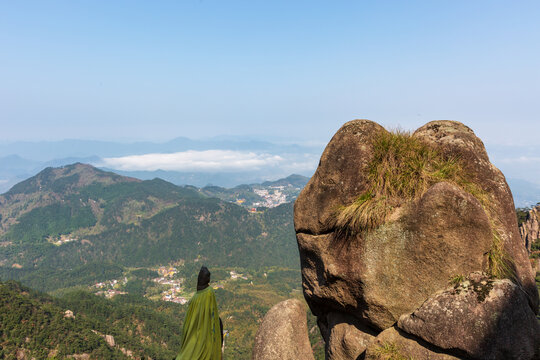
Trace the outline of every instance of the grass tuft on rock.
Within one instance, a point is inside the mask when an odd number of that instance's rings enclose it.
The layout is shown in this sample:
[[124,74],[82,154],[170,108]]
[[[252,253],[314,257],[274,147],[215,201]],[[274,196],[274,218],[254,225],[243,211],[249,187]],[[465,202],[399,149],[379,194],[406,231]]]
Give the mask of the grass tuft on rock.
[[398,347],[395,343],[390,343],[386,342],[374,349],[375,354],[379,359],[390,360],[411,360],[412,357],[402,355]]
[[[492,226],[493,240],[490,251],[488,252],[488,256],[490,275],[496,278],[509,278],[513,280],[515,279],[514,263],[510,256],[505,252],[503,241],[499,233],[493,225]],[[520,283],[516,282],[518,284]]]
[[340,229],[355,232],[360,232],[372,230],[384,223],[390,213],[403,203],[420,197],[434,184],[441,181],[448,181],[461,185],[474,186],[466,178],[459,158],[446,156],[438,150],[415,138],[408,132],[398,130],[391,132],[380,132],[372,143],[374,154],[369,166],[368,180],[369,184],[369,189],[358,197],[352,204],[340,208],[335,219],[335,226]]
[[488,255],[491,275],[499,278],[512,277],[511,262],[503,249],[503,242],[496,228],[490,202],[489,194],[476,184],[467,173],[460,158],[446,154],[414,137],[410,132],[399,130],[392,131],[382,131],[372,140],[373,157],[369,163],[368,184],[368,189],[357,198],[352,204],[340,207],[335,213],[333,225],[339,232],[349,234],[365,233],[377,228],[387,220],[391,213],[405,203],[420,198],[433,184],[444,181],[454,184],[478,199],[491,221],[494,235],[492,247]]
[[452,276],[449,280],[449,284],[454,285],[452,286],[456,287],[462,282],[465,280],[465,276],[461,274],[459,274]]

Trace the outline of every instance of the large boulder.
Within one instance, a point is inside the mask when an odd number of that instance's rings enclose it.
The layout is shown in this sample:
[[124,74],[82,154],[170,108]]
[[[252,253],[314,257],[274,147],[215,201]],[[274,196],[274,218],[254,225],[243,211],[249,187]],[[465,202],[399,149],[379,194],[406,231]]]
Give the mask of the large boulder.
[[281,302],[272,307],[265,316],[257,332],[253,348],[252,355],[252,360],[314,360],[314,356],[311,347],[308,336],[306,313],[304,305],[298,299],[291,299]]
[[517,285],[508,280],[494,280],[480,273],[473,273],[467,278],[449,288],[434,295],[410,315],[403,315],[398,322],[399,328],[443,349],[458,349],[477,359],[531,359],[540,346],[540,326],[533,311],[529,308],[525,294]]
[[[322,154],[317,170],[295,202],[294,220],[300,255],[304,295],[317,320],[328,348],[332,326],[329,321],[329,314],[336,313],[351,317],[350,323],[360,323],[381,332],[394,325],[402,315],[411,313],[422,305],[433,294],[447,287],[449,279],[457,275],[483,271],[500,278],[510,278],[524,293],[529,311],[538,312],[538,296],[530,263],[520,238],[511,193],[501,172],[490,163],[483,144],[467,126],[453,121],[436,121],[426,124],[411,135],[410,139],[426,146],[439,156],[457,165],[449,170],[445,168],[422,183],[423,188],[412,195],[385,203],[385,195],[376,194],[378,189],[392,183],[383,174],[374,180],[374,162],[381,154],[375,139],[387,136],[388,132],[379,125],[368,120],[356,120],[347,123],[335,134]],[[384,214],[377,219],[351,220],[348,224],[362,224],[348,229],[339,219],[348,209],[361,209],[370,199],[381,200],[382,208],[374,200],[372,208]],[[447,176],[446,172],[460,172],[461,179]],[[408,181],[423,181],[412,174]]]

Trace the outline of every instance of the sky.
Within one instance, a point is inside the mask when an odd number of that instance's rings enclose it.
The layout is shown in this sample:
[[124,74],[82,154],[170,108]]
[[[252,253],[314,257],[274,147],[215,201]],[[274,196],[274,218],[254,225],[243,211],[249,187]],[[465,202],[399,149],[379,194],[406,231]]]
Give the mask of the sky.
[[357,118],[367,118],[392,128],[414,129],[431,120],[440,119],[458,120],[470,126],[487,144],[506,146],[535,145],[540,131],[540,42],[540,2],[536,1],[219,1],[23,1],[0,1],[0,142],[7,143],[19,140],[99,139],[121,141],[147,140],[164,141],[180,136],[203,138],[223,135],[288,138],[301,142],[326,142],[344,122]]

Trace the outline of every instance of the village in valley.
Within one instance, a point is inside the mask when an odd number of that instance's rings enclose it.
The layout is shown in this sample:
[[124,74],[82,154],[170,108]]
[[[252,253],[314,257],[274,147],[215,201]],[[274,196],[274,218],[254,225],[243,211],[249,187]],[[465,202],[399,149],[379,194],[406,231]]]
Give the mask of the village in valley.
[[153,281],[158,284],[164,285],[169,288],[161,293],[161,300],[184,304],[188,302],[188,297],[184,296],[184,290],[183,286],[185,279],[183,278],[175,278],[175,276],[178,272],[177,268],[172,266],[166,267],[167,266],[162,266],[157,269],[157,271],[160,276],[159,278],[154,278]]
[[[172,302],[184,305],[190,300],[194,293],[186,291],[185,284],[185,279],[179,276],[178,268],[174,266],[160,266],[159,268],[150,270],[156,271],[159,277],[151,279],[156,285],[160,285],[161,289],[157,296],[148,296],[151,300]],[[110,299],[117,295],[129,294],[124,289],[128,282],[126,275],[123,279],[116,279],[95,283],[91,288],[98,290],[93,294]],[[212,283],[212,288],[217,289],[224,288],[225,284],[230,281],[241,280],[249,280],[249,276],[238,272],[234,270],[230,270],[226,279],[216,281]]]
[[122,287],[126,285],[128,281],[127,277],[123,277],[125,278],[121,280],[115,280],[117,279],[97,283],[93,285],[94,288],[99,289],[95,294],[101,296],[103,296],[109,299],[117,295],[127,294],[127,292],[118,290]]
[[259,206],[271,208],[276,207],[287,202],[287,196],[283,192],[285,186],[277,186],[273,187],[270,187],[270,189],[254,189],[255,193],[264,199],[264,202],[257,202],[252,205],[255,207],[259,207]]
[[250,202],[241,197],[236,198],[235,203],[248,209],[248,211],[253,213],[257,211],[258,208],[273,208],[288,202],[294,201],[298,195],[301,189],[288,184],[287,186],[282,185],[272,186],[253,188],[252,190],[255,195],[257,195],[258,199]]
[[226,188],[210,185],[198,189],[198,191],[210,197],[218,198],[224,201],[231,202],[243,207],[251,213],[259,212],[269,208],[273,208],[289,202],[293,202],[298,196],[300,192],[310,178],[299,175],[292,175],[286,178],[273,181],[264,182],[259,184],[239,185],[233,188]]

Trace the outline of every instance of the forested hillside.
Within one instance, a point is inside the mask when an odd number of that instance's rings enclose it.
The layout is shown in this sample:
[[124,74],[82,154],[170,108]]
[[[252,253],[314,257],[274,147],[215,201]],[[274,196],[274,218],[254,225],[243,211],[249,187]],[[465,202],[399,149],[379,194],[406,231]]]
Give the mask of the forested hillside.
[[[93,294],[86,290],[75,290],[63,292],[61,297],[53,297],[35,291],[11,281],[0,283],[0,358],[13,359],[18,353],[30,358],[43,359],[56,358],[60,359],[72,354],[88,354],[91,359],[126,359],[128,354],[147,359],[172,359],[180,349],[181,328],[187,305],[151,300],[144,296],[150,283],[146,277],[150,273],[137,270],[124,288],[128,293],[108,299]],[[302,298],[298,279],[299,271],[274,269],[265,273],[259,272],[251,273],[249,281],[229,281],[216,290],[219,312],[226,328],[225,359],[250,359],[252,346],[258,326],[266,313],[275,303],[291,297]],[[310,336],[317,359],[323,359],[324,347],[316,326],[316,318],[308,312]],[[224,278],[222,270],[213,269],[213,278],[221,282]],[[114,338],[114,347],[105,341],[106,334]],[[68,310],[73,313],[74,318],[65,315]]]
[[[129,354],[139,357],[158,359],[172,358],[177,350],[181,327],[179,321],[184,311],[181,306],[170,303],[160,304],[159,308],[152,302],[143,298],[124,296],[110,301],[81,291],[71,293],[59,300],[12,282],[2,282],[0,286],[0,321],[1,325],[0,338],[2,345],[0,349],[0,358],[13,359],[19,356],[38,359],[55,358],[61,359],[73,354],[87,354],[96,359],[130,359]],[[114,343],[106,341],[106,335],[112,336]]]
[[101,171],[88,165],[77,164],[54,170],[50,168],[15,186],[0,198],[0,213],[2,217],[2,234],[0,238],[0,276],[21,281],[42,290],[51,290],[117,277],[122,267],[159,265],[174,262],[202,262],[217,266],[238,266],[252,269],[268,266],[298,267],[298,259],[292,221],[292,204],[285,204],[259,213],[249,213],[240,206],[205,196],[192,187],[179,187],[159,179],[140,181]]

